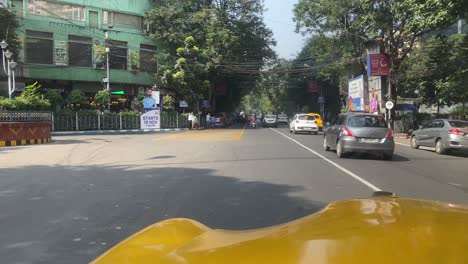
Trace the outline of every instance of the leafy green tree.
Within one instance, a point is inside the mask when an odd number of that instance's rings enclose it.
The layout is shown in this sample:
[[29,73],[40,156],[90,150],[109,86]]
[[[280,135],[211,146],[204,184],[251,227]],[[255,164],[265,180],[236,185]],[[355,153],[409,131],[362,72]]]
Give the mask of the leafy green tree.
[[18,23],[16,18],[16,14],[13,8],[0,8],[0,41],[5,40],[8,44],[8,48],[14,55],[14,59],[16,60],[19,53],[19,49],[20,43],[18,37],[16,33],[16,28],[18,27]]
[[50,103],[53,109],[57,110],[58,109],[63,105],[64,101],[64,99],[59,91],[53,90],[48,90],[44,95],[45,99],[47,99]]
[[[175,52],[180,47],[185,45],[184,41],[187,36],[194,36],[200,51],[199,55],[204,57],[207,76],[203,76],[211,88],[215,82],[224,82],[229,84],[231,88],[238,87],[246,78],[258,77],[266,59],[274,57],[274,53],[270,46],[274,44],[271,31],[266,28],[262,18],[263,6],[262,1],[216,0],[189,0],[185,1],[169,0],[156,1],[153,9],[148,12],[146,18],[151,26],[151,36],[160,44],[157,56],[159,70],[157,74],[158,85],[173,92],[180,97],[189,96],[184,88],[172,82],[169,73],[173,72],[174,66],[184,61],[177,61],[181,57]],[[237,90],[233,94],[239,95],[241,91]],[[176,78],[183,77],[176,74]]]
[[174,105],[174,100],[172,96],[170,95],[167,95],[163,96],[163,109],[167,109],[168,110],[173,109]]
[[423,34],[429,31],[452,23],[467,10],[467,4],[462,0],[401,0],[397,1],[377,0],[300,0],[295,9],[295,18],[297,25],[297,29],[306,32],[320,33],[350,39],[354,50],[358,53],[363,54],[363,47],[373,42],[379,44],[384,52],[388,53],[392,59],[391,82],[391,88],[393,99],[397,98],[396,75],[399,71],[401,66]]
[[77,104],[81,104],[81,102],[85,100],[85,98],[82,91],[78,89],[73,89],[68,95],[66,98],[66,102],[67,104],[71,104],[75,105]]
[[110,92],[106,89],[104,89],[99,91],[98,91],[95,96],[95,100],[98,105],[102,106],[106,106],[109,104],[111,96]]
[[41,86],[36,82],[32,84],[27,86],[26,86],[24,90],[21,95],[16,97],[11,100],[4,98],[0,98],[0,110],[46,110],[50,109],[51,105],[49,101],[43,97],[40,93]]
[[[436,105],[449,105],[468,102],[468,89],[465,88],[468,81],[468,52],[466,48],[468,45],[468,35],[464,34],[447,36],[441,35],[433,37],[423,42],[419,48],[415,49],[411,56],[401,67],[402,73],[400,77],[401,86],[403,95],[411,97],[419,96],[424,104],[431,106]],[[413,91],[417,89],[419,92],[418,96]]]
[[208,74],[208,70],[206,64],[206,57],[204,57],[203,53],[197,45],[195,39],[191,36],[185,37],[184,46],[177,49],[178,58],[173,71],[167,70],[166,71],[163,77],[167,84],[177,87],[180,94],[192,99],[192,105],[198,106],[198,102],[202,99],[207,92],[209,87]]

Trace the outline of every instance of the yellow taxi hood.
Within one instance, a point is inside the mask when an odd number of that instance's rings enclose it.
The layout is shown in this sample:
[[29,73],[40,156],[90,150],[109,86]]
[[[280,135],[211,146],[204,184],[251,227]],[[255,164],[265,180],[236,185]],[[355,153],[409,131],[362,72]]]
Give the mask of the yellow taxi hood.
[[92,264],[147,264],[151,263],[166,264],[290,264],[377,263],[381,264],[410,263],[468,263],[468,207],[445,203],[385,197],[350,200],[332,203],[318,213],[281,225],[249,231],[230,231],[210,229],[198,222],[186,219],[172,219],[155,224],[134,235],[96,259]]

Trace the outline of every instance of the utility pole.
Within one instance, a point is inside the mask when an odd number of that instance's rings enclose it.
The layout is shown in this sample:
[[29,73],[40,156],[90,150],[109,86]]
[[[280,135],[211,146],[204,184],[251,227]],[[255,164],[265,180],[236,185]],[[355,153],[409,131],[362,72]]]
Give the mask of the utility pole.
[[[106,88],[109,93],[110,93],[110,74],[109,55],[110,51],[109,42],[109,32],[107,31],[105,31],[105,42],[106,60],[106,73],[107,71],[106,78]],[[108,107],[110,113],[110,98],[109,96]]]

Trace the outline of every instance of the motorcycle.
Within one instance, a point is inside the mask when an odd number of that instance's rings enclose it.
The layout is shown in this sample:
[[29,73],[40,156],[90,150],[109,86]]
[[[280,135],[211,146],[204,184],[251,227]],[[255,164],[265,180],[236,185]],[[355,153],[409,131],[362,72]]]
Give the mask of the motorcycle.
[[257,124],[256,120],[251,120],[250,123],[250,127],[252,128],[256,128]]

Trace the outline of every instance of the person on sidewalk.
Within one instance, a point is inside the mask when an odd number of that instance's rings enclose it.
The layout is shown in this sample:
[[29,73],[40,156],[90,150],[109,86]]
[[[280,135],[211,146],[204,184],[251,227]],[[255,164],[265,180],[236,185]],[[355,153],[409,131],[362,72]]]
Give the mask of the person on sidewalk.
[[206,114],[206,128],[211,128],[211,121],[210,123],[211,116],[209,112]]
[[197,115],[193,115],[192,118],[192,129],[194,129],[198,128],[198,119]]
[[189,129],[192,129],[193,127],[193,118],[194,116],[192,112],[190,112],[188,116],[188,125]]

